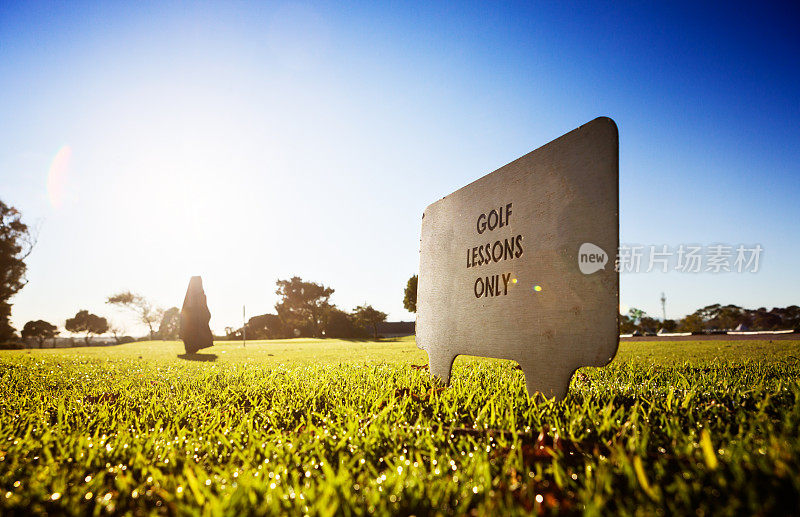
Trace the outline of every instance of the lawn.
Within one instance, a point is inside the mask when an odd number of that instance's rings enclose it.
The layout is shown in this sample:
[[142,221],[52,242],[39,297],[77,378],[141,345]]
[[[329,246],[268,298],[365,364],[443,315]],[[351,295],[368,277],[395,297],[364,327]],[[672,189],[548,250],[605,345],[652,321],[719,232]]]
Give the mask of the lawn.
[[425,354],[409,339],[376,343],[302,339],[247,343],[220,342],[197,357],[180,357],[184,348],[177,342],[146,342],[110,347],[0,352],[0,514],[211,514],[281,513],[323,515],[376,513],[514,515],[534,512],[572,514],[797,514],[800,500],[800,341],[625,342],[609,368],[579,370],[563,403],[527,399],[522,373],[512,362],[461,357],[456,361],[451,387],[442,390],[429,380]]

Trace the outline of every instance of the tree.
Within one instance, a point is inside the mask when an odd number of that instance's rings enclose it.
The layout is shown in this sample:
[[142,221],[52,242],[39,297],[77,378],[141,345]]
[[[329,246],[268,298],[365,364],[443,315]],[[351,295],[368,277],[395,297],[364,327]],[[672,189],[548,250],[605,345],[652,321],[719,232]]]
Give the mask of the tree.
[[[277,314],[269,314],[258,315],[250,318],[247,323],[246,328],[246,336],[250,339],[276,339],[289,337],[290,331]],[[237,337],[242,338],[240,330]]]
[[735,305],[727,305],[713,304],[697,310],[694,314],[703,320],[705,328],[723,330],[731,330],[735,328],[741,323],[746,323],[746,312],[742,308]]
[[34,321],[28,321],[24,326],[21,333],[22,339],[34,339],[38,344],[39,348],[43,348],[43,344],[46,339],[54,338],[59,332],[56,326],[49,323],[43,320],[38,320]]
[[126,337],[122,335],[125,333],[125,329],[121,326],[113,323],[109,323],[109,331],[112,335],[117,345],[122,344],[122,340]]
[[620,334],[631,334],[637,329],[635,321],[628,315],[620,314],[619,317],[619,330]]
[[642,332],[647,333],[655,333],[658,329],[660,322],[654,318],[646,315],[643,315],[640,320],[639,324],[639,328]]
[[781,319],[781,327],[784,329],[789,329],[800,330],[800,308],[796,305],[792,305],[785,308],[775,308],[771,311],[778,315]]
[[679,323],[672,319],[667,319],[662,322],[661,329],[665,332],[674,332],[676,329],[678,324]]
[[172,307],[164,311],[159,327],[158,334],[162,340],[178,340],[180,335],[180,325],[181,321],[180,310],[176,307]]
[[749,311],[750,320],[752,321],[752,326],[754,330],[775,330],[782,326],[782,320],[780,316],[773,311],[767,311],[767,308],[762,307],[753,311]]
[[366,328],[372,328],[374,337],[377,341],[378,336],[377,327],[378,324],[386,320],[388,314],[378,311],[371,306],[364,304],[366,305],[356,307],[356,308],[353,312],[354,319],[362,326]]
[[711,323],[716,328],[727,330],[733,330],[741,323],[743,323],[747,313],[739,306],[729,304],[729,305],[722,306],[715,316]]
[[408,281],[404,293],[404,297],[403,304],[405,309],[412,313],[416,313],[417,297],[417,292],[418,276],[414,274]]
[[282,322],[291,329],[299,330],[302,334],[320,337],[322,319],[325,313],[331,306],[329,300],[334,290],[317,283],[304,281],[300,278],[295,276],[288,280],[276,280],[277,287],[276,293],[283,298],[276,304],[275,308]]
[[164,310],[154,305],[142,295],[128,291],[123,291],[114,295],[108,297],[106,303],[114,305],[127,310],[136,314],[141,322],[145,324],[149,328],[150,339],[154,340],[154,326],[161,321]]
[[65,329],[72,333],[85,333],[85,342],[88,347],[90,335],[98,335],[103,334],[109,331],[109,326],[106,318],[101,317],[91,313],[86,310],[80,310],[74,317],[66,320]]
[[0,341],[5,341],[13,338],[15,330],[10,324],[11,306],[9,301],[26,283],[25,276],[26,266],[24,261],[31,252],[36,240],[26,224],[21,221],[21,215],[18,210],[0,201]]
[[327,311],[324,320],[324,332],[326,337],[333,338],[352,338],[359,337],[362,333],[353,315],[334,307]]
[[646,314],[643,310],[636,308],[630,308],[628,312],[628,316],[634,323],[637,327],[640,323],[642,318],[646,316]]
[[[247,322],[244,328],[246,331],[246,338],[250,340],[269,339],[277,339],[286,338],[291,336],[291,330],[284,323],[278,315],[270,313],[251,317]],[[226,327],[225,330],[228,340],[243,340],[242,328],[235,329],[232,327]]]
[[702,318],[696,313],[688,315],[680,320],[678,326],[678,330],[685,332],[702,332],[704,328],[704,323]]

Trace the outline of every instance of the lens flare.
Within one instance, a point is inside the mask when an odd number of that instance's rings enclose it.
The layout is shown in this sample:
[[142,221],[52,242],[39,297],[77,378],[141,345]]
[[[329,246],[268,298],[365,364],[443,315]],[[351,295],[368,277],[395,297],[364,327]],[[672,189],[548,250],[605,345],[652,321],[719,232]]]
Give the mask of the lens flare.
[[542,287],[540,285],[536,285],[533,287],[534,291],[538,292],[542,291]]
[[55,208],[60,208],[63,202],[64,192],[72,154],[72,148],[68,145],[64,145],[57,152],[50,166],[47,179],[47,188],[48,198],[51,204]]

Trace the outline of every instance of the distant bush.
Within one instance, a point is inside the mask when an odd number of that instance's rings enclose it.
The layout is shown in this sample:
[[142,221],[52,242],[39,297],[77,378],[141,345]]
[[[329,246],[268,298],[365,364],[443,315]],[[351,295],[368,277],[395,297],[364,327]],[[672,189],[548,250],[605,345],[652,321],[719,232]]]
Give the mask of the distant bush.
[[119,338],[118,343],[119,344],[124,344],[129,343],[136,342],[136,339],[130,336],[123,336]]
[[327,311],[323,324],[323,329],[325,337],[334,338],[352,338],[363,337],[364,333],[362,329],[358,326],[353,316],[336,308],[332,308]]
[[20,350],[25,348],[24,343],[22,342],[3,342],[1,343],[0,344],[0,350]]
[[[246,327],[246,335],[247,339],[278,339],[291,337],[291,330],[282,321],[278,315],[274,314],[264,314],[256,316],[250,318]],[[229,334],[228,338],[234,340],[242,340],[242,334],[240,329]]]

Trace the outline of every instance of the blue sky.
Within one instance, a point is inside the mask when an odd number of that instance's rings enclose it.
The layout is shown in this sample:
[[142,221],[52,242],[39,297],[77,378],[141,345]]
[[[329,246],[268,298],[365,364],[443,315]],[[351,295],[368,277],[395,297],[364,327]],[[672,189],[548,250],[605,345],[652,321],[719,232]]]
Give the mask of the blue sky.
[[103,303],[106,296],[120,289],[135,289],[164,307],[181,304],[190,275],[203,275],[215,332],[240,323],[242,303],[252,315],[273,310],[275,279],[296,275],[334,287],[333,301],[345,310],[367,301],[396,319],[412,319],[402,306],[404,282],[417,271],[420,215],[427,204],[600,115],[612,116],[620,128],[620,215],[622,243],[762,245],[759,273],[623,273],[620,303],[660,315],[659,293],[667,293],[667,317],[678,317],[713,302],[772,307],[800,303],[798,220],[800,216],[800,41],[798,8],[726,3],[724,7],[671,3],[661,5],[550,4],[312,3],[48,4],[3,2],[0,9],[0,199],[21,209],[28,223],[41,222],[38,246],[28,260],[28,284],[14,299],[13,324],[41,318],[60,325],[82,307],[109,317],[135,335],[144,330]]

